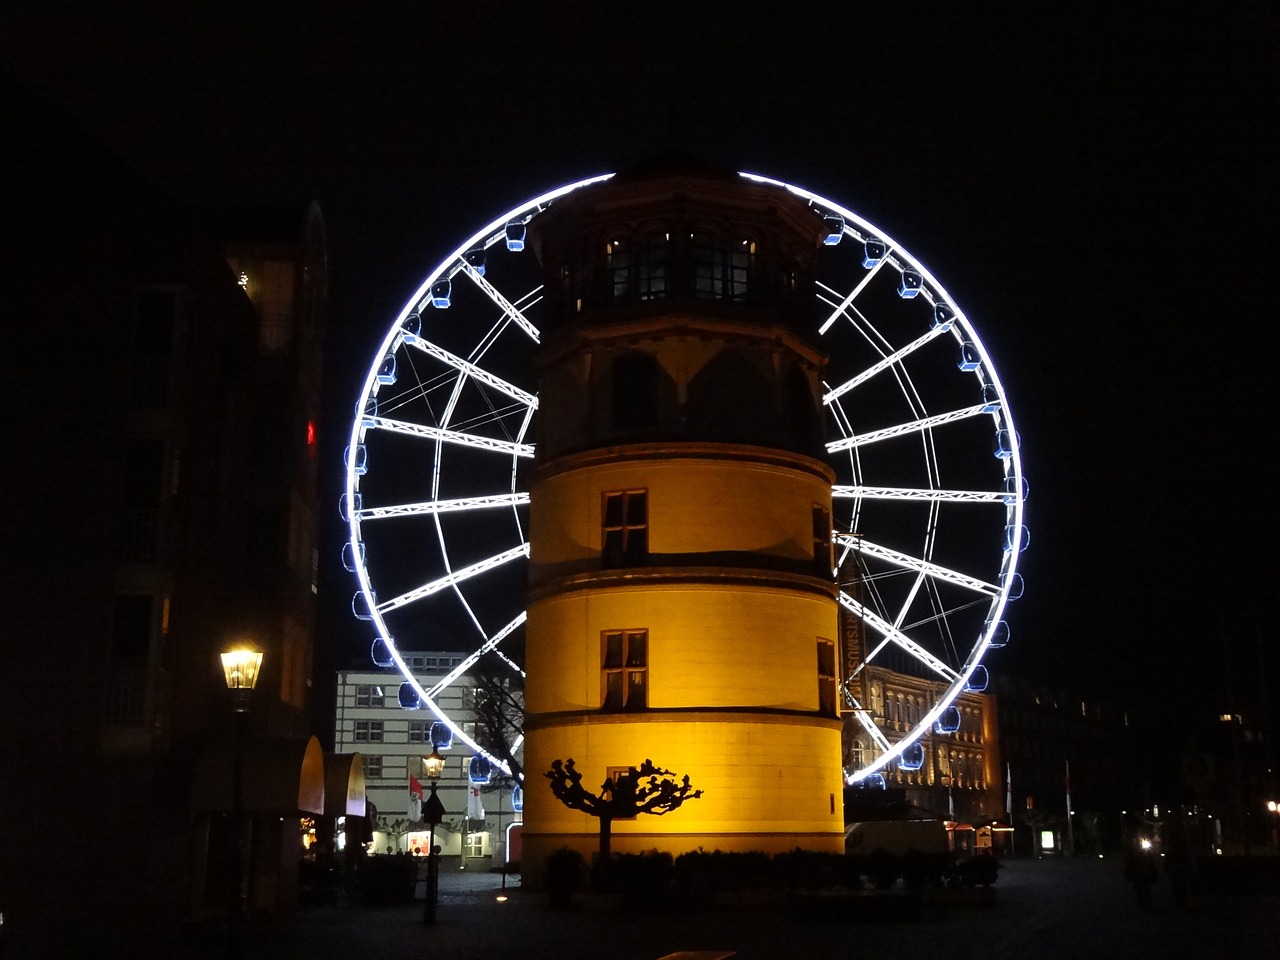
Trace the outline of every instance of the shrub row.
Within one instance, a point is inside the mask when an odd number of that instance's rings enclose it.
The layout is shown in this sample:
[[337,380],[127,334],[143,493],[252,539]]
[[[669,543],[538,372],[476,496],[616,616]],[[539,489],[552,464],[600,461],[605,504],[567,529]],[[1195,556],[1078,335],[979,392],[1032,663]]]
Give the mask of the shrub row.
[[[987,856],[959,860],[947,854],[907,853],[899,856],[879,849],[865,855],[823,853],[797,849],[771,856],[757,852],[735,853],[697,850],[676,857],[656,851],[634,854],[613,854],[607,870],[594,872],[598,891],[617,893],[632,899],[660,899],[674,893],[687,901],[709,900],[722,895],[757,890],[774,890],[782,893],[807,892],[837,888],[853,890],[868,887],[886,891],[900,882],[904,888],[917,890],[947,886],[986,886],[995,882],[999,862]],[[587,879],[582,856],[564,848],[549,861],[548,884],[554,888],[570,878],[575,887]]]

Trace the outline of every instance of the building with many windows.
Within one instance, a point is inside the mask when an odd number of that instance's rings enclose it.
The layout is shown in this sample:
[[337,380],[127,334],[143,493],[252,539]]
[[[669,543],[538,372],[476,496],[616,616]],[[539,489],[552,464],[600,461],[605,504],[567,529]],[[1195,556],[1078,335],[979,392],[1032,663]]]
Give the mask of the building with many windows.
[[[505,848],[506,829],[520,818],[513,809],[510,783],[494,778],[485,783],[472,783],[474,752],[460,743],[454,744],[447,728],[426,709],[402,709],[398,695],[402,678],[396,669],[367,666],[338,672],[334,740],[338,754],[359,753],[363,761],[367,801],[376,809],[371,853],[404,852],[423,854],[429,851],[429,829],[421,820],[421,802],[430,785],[423,771],[422,759],[435,748],[446,761],[436,789],[446,812],[435,833],[444,856],[500,859]],[[473,739],[477,733],[473,705],[477,686],[465,674],[442,688],[435,701]],[[464,653],[407,651],[401,655],[423,687],[430,690],[464,663]]]
[[[250,640],[266,653],[246,732],[251,743],[294,741],[310,751],[310,666],[314,634],[316,507],[315,459],[326,276],[324,226],[318,207],[290,211],[268,232],[260,221],[226,232],[168,198],[46,109],[6,87],[0,90],[0,132],[12,147],[3,158],[8,189],[0,206],[13,243],[0,308],[6,359],[2,403],[12,451],[13,510],[8,531],[15,549],[4,578],[6,659],[0,673],[0,763],[7,772],[5,820],[34,826],[0,836],[0,903],[55,954],[58,936],[71,936],[62,906],[68,882],[86,869],[83,835],[91,839],[94,862],[110,865],[110,883],[78,883],[77,914],[86,929],[105,930],[146,901],[154,929],[221,910],[227,899],[225,843],[229,787],[201,793],[201,762],[213,746],[231,740],[233,712],[217,655],[234,641]],[[299,767],[278,805],[255,795],[245,861],[263,869],[246,891],[255,910],[292,902],[287,851],[299,825]],[[73,829],[87,817],[92,830]]]
[[[882,772],[885,788],[898,792],[918,815],[931,815],[978,827],[1002,820],[1005,816],[998,716],[994,697],[980,691],[963,692],[953,703],[954,710],[920,738],[919,764],[892,763]],[[864,704],[876,726],[891,744],[899,742],[939,701],[944,689],[938,678],[921,671],[915,659],[885,650],[874,664],[866,664],[866,631],[860,620],[848,611],[842,611],[842,645],[847,659],[848,683],[857,703]],[[858,770],[881,752],[855,714],[845,716],[845,769]],[[852,567],[842,569],[842,576],[856,593],[856,573]]]

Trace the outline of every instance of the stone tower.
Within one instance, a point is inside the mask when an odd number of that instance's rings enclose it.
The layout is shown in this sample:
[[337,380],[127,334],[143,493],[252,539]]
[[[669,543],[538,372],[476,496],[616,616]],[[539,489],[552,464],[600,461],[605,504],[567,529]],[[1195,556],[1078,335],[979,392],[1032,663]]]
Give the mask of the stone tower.
[[537,361],[540,404],[535,469],[531,484],[527,646],[524,873],[536,884],[545,855],[563,845],[593,853],[599,837],[595,820],[559,805],[540,776],[555,759],[573,758],[594,790],[611,774],[647,759],[690,778],[705,796],[668,815],[613,823],[613,850],[843,850],[841,754],[837,697],[838,619],[831,547],[831,470],[823,463],[820,391],[823,355],[806,335],[823,225],[817,213],[787,191],[685,161],[662,161],[572,193],[530,223],[530,237],[543,268],[548,310]]

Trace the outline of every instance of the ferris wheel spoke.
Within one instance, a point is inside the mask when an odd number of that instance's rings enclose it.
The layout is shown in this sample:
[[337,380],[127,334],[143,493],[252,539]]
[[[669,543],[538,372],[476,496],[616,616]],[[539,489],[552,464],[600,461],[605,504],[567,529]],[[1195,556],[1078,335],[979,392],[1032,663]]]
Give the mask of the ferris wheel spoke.
[[488,509],[499,507],[528,505],[530,495],[526,492],[517,492],[482,496],[365,508],[359,511],[357,515],[361,521]]
[[519,443],[476,435],[460,431],[380,417],[365,418],[365,425],[371,428],[420,437],[434,441],[497,451],[520,457],[531,458],[534,453],[534,447],[530,444]]
[[449,588],[454,587],[465,581],[515,560],[527,557],[529,552],[528,544],[523,544],[456,571],[450,571],[446,576],[422,585],[386,602],[377,605],[377,612],[383,613],[396,609]]
[[426,340],[419,338],[410,342],[411,346],[453,367],[471,379],[489,386],[530,407],[536,408],[538,402],[537,397],[490,373],[477,365],[457,356]]
[[846,437],[826,444],[827,452],[835,453],[902,436],[926,431],[935,427],[958,421],[989,412],[982,403],[972,406],[958,409],[863,434]]
[[525,316],[523,312],[504,296],[500,291],[472,266],[464,261],[461,268],[477,286],[503,311],[504,317],[509,317],[536,343],[540,343],[540,334],[536,326]]
[[819,335],[825,334],[835,322],[852,304],[888,260],[886,256],[869,269],[867,273],[851,292],[842,300],[840,304],[827,318],[819,328]]
[[[840,604],[862,619],[867,626],[914,657],[923,665],[932,670],[949,682],[954,682],[960,674],[893,625],[841,590],[839,600]],[[883,648],[883,642],[877,650]]]
[[874,742],[882,751],[887,752],[891,749],[891,745],[885,734],[871,718],[871,712],[859,704],[856,699],[851,697],[854,705],[854,712],[860,724]]
[[945,332],[945,327],[937,326],[900,349],[883,357],[877,362],[837,387],[830,389],[823,397],[823,405],[829,405],[841,396],[865,382],[877,374],[901,361]]
[[841,499],[901,500],[927,502],[989,502],[1008,503],[1011,497],[1010,493],[1002,491],[975,491],[940,489],[870,486],[862,485],[837,485],[832,486],[833,498]]
[[866,556],[877,558],[907,569],[990,596],[998,595],[1000,589],[997,585],[959,572],[924,559],[902,553],[854,534],[836,533],[834,537],[835,542]]
[[[484,655],[491,652],[499,652],[495,649],[503,640],[525,623],[527,616],[525,611],[521,611],[517,616],[487,640],[475,651],[465,658],[431,688],[427,693],[433,698],[470,669]],[[508,658],[498,653],[503,660],[523,676],[523,672]]]

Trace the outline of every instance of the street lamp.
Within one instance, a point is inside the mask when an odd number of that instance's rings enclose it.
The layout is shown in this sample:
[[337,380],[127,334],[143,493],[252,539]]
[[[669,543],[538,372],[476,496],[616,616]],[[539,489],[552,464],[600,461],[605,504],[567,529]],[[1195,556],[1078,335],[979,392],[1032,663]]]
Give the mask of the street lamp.
[[263,653],[245,645],[240,645],[220,654],[226,685],[232,696],[235,716],[235,733],[233,763],[231,842],[232,850],[231,867],[229,879],[227,957],[237,960],[241,950],[242,893],[243,745],[246,719],[252,694],[259,675]]
[[437,795],[437,782],[446,762],[434,747],[431,753],[423,759],[424,772],[430,782],[430,794],[423,806],[423,818],[430,828],[427,887],[425,898],[423,920],[424,924],[434,923],[436,918],[436,905],[438,897],[439,853],[435,840],[435,827],[443,820],[444,807]]

